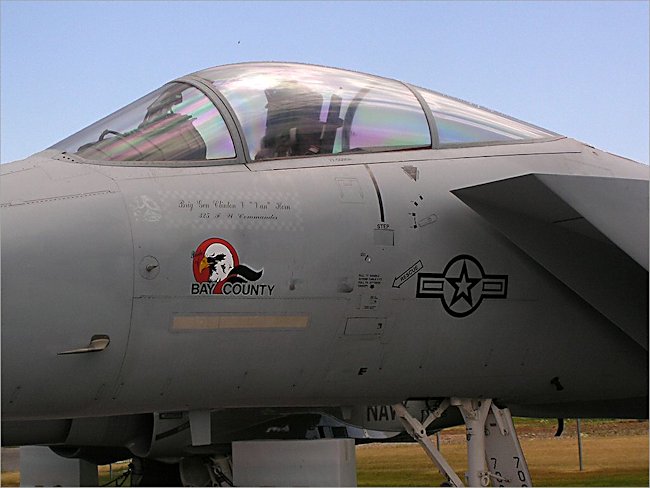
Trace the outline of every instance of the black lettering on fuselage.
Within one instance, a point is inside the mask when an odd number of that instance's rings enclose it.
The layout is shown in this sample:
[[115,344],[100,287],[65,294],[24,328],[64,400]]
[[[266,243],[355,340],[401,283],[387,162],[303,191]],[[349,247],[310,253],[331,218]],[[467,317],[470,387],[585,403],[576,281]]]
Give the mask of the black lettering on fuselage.
[[380,422],[381,421],[394,421],[396,418],[396,413],[392,406],[382,405],[378,406],[368,406],[367,409],[366,416],[368,421]]
[[378,415],[377,417],[378,411],[378,407],[376,406],[368,406],[367,409],[367,421],[378,421]]
[[212,294],[215,287],[217,283],[208,282],[203,283],[193,283],[191,289],[191,294],[194,295]]
[[222,294],[226,295],[247,296],[272,296],[275,286],[275,285],[245,283],[244,283],[225,283],[222,288]]

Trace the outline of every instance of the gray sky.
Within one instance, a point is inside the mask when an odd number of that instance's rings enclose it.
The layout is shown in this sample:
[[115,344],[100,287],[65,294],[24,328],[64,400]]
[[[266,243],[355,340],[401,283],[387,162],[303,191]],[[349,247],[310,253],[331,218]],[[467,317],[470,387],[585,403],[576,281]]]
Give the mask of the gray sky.
[[649,1],[553,2],[255,2],[98,2],[34,2],[2,0],[0,4],[1,34],[1,162],[20,159],[49,146],[172,79],[206,67],[242,61],[296,61],[339,67],[395,78],[474,102],[637,161],[648,163],[649,115]]

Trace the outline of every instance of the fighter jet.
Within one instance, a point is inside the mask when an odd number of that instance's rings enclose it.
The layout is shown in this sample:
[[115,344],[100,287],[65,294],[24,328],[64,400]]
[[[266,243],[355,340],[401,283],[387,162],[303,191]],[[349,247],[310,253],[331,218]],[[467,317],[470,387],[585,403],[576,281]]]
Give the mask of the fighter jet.
[[[131,458],[133,484],[238,485],[354,485],[354,443],[416,439],[452,486],[531,486],[531,480],[510,416],[648,418],[648,167],[561,135],[466,102],[396,80],[334,68],[288,63],[246,63],[214,67],[179,78],[28,159],[2,165],[2,443],[6,446],[48,446],[57,455],[98,465]],[[439,429],[467,425],[468,473],[456,474],[427,436]]]

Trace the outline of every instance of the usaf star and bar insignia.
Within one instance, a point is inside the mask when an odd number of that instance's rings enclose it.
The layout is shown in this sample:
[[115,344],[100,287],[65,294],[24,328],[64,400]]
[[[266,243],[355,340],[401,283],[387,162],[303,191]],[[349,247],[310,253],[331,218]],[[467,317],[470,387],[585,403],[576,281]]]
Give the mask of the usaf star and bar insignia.
[[505,299],[507,295],[508,275],[486,274],[480,262],[471,255],[458,255],[448,262],[442,273],[434,273],[424,272],[418,274],[416,298],[431,298],[440,299],[446,312],[454,317],[460,318],[465,317],[476,311],[484,299]]

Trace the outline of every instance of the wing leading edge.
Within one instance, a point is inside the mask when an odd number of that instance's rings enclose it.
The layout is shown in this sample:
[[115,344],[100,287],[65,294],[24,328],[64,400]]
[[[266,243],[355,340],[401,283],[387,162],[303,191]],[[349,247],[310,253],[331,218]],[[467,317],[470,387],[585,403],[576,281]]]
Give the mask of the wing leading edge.
[[496,228],[512,242],[596,309],[648,351],[648,180],[548,174],[529,174],[456,190],[451,192]]

